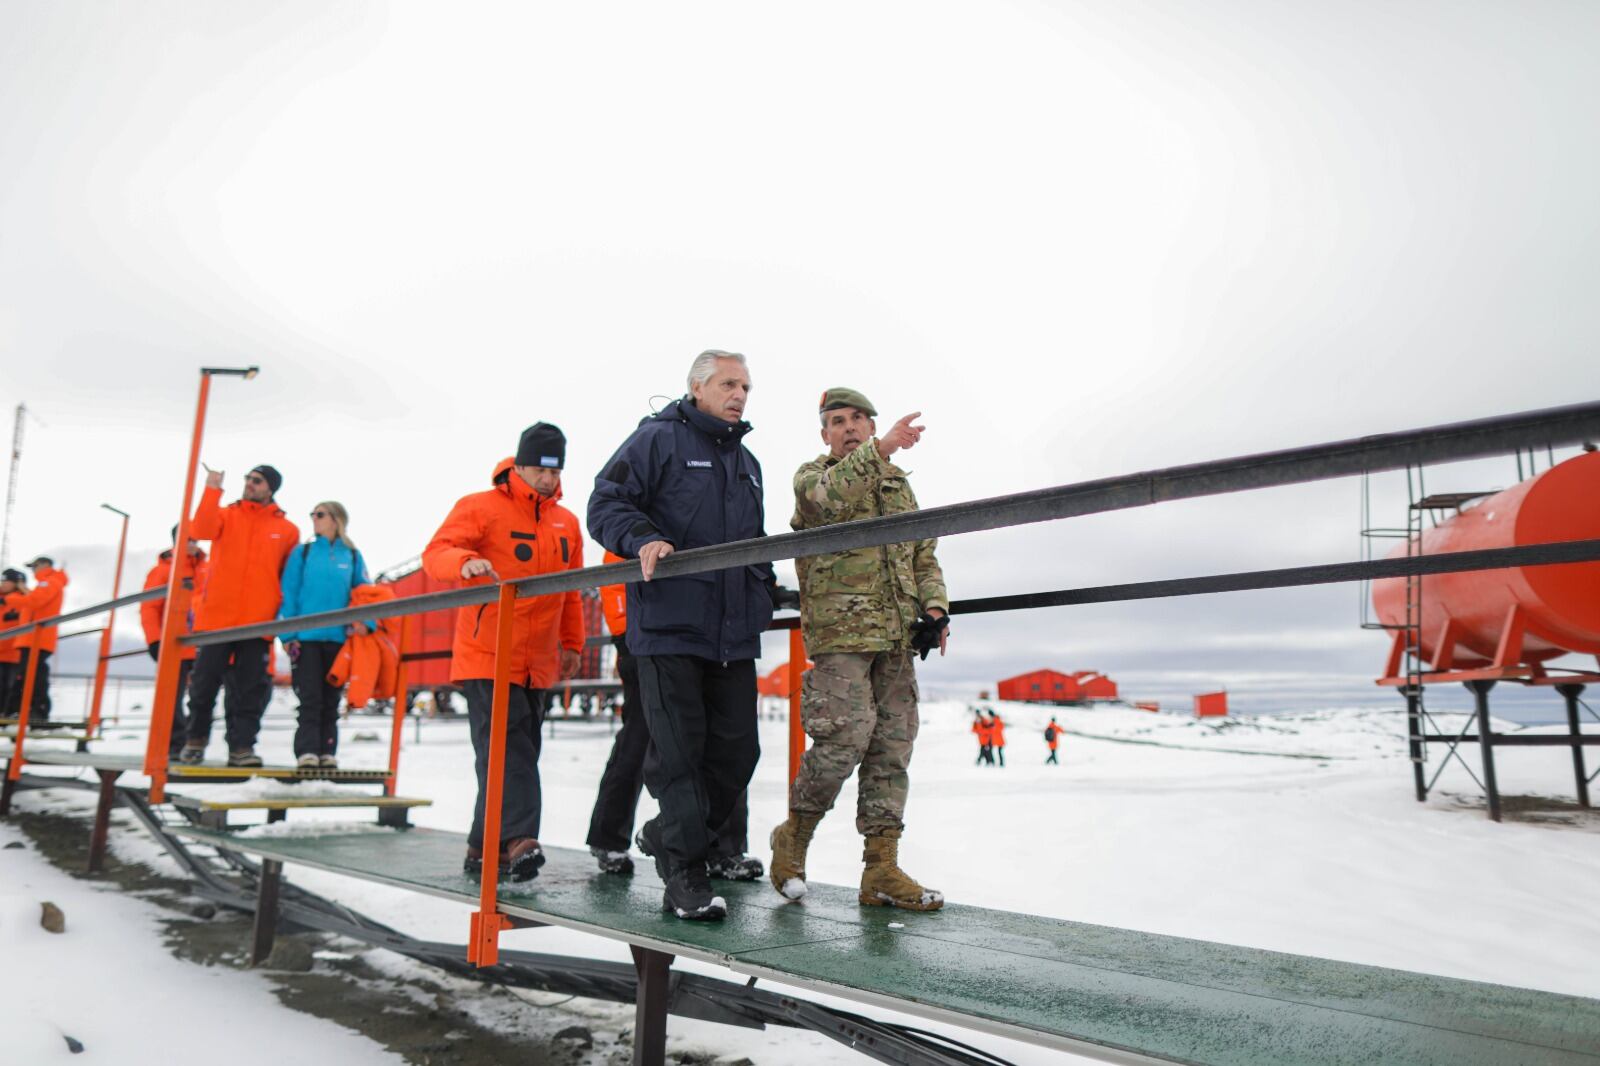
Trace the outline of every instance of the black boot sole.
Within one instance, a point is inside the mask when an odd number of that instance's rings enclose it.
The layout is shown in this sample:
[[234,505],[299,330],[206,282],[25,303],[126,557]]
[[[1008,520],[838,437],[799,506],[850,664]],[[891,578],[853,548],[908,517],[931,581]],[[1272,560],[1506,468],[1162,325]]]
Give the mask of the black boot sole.
[[535,879],[538,875],[540,869],[547,861],[542,849],[536,849],[520,856],[509,864],[507,871],[508,879],[513,882],[526,882]]

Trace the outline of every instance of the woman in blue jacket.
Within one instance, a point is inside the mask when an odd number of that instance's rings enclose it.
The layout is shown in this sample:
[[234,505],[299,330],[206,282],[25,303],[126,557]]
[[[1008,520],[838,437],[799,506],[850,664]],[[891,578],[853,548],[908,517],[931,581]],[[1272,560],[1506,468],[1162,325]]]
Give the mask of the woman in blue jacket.
[[[281,618],[291,618],[349,607],[352,588],[370,582],[364,560],[347,536],[348,514],[343,504],[326,500],[311,510],[314,538],[291,552],[283,571]],[[348,634],[373,630],[370,624],[316,628],[279,635],[292,664],[293,687],[299,699],[299,723],[293,743],[298,767],[301,771],[335,769],[340,687],[328,684],[326,677]]]

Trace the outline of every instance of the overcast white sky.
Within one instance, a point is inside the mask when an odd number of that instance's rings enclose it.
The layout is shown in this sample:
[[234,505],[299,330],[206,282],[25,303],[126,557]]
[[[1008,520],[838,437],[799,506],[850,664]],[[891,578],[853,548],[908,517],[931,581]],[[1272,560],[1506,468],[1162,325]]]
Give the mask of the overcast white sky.
[[[31,407],[11,561],[48,551],[70,564],[75,605],[105,598],[115,525],[102,500],[134,512],[131,580],[140,579],[176,517],[199,365],[261,364],[259,380],[217,382],[204,457],[228,472],[230,496],[251,464],[277,464],[290,517],[331,496],[350,506],[353,536],[378,567],[416,555],[456,496],[480,488],[527,423],[553,420],[570,436],[567,501],[581,515],[593,474],[657,396],[680,394],[687,362],[705,346],[746,351],[755,379],[750,443],[768,472],[770,528],[785,528],[789,473],[817,451],[815,396],[834,383],[862,388],[890,417],[921,408],[930,432],[906,463],[925,506],[1142,469],[1596,398],[1600,272],[1599,6],[1585,2],[881,3],[741,4],[375,4],[317,3],[7,3],[0,12],[0,404]],[[1174,699],[1222,683],[1258,706],[1388,699],[1363,687],[1382,664],[1382,638],[1357,630],[1357,590],[1344,586],[975,618],[957,627],[950,658],[924,670],[924,685],[965,692],[1031,666],[1107,669],[1134,695]],[[940,553],[955,597],[1355,558],[1359,486],[1341,482],[946,540]],[[1482,488],[1516,481],[1512,461],[1437,470],[1429,487]],[[1380,488],[1380,517],[1400,518],[1392,479]]]

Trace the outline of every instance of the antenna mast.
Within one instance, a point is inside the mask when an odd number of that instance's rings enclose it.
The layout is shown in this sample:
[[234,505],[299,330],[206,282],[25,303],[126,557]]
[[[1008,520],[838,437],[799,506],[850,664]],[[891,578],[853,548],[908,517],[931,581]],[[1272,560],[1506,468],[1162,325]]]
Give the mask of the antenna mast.
[[16,500],[20,460],[22,449],[26,411],[25,404],[19,403],[16,408],[14,429],[4,521],[3,533],[0,533],[0,562],[10,562],[10,540],[13,516]]

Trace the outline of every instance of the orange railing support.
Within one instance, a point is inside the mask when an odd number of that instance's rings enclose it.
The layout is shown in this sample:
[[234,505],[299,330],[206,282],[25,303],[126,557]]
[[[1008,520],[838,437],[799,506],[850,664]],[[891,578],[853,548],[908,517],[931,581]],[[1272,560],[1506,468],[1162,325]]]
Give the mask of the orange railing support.
[[406,658],[411,629],[411,614],[401,617],[398,652],[399,660],[397,669],[388,774],[384,786],[384,794],[391,797],[396,794],[398,769],[402,738],[402,730],[407,711],[408,697],[408,666]]
[[178,697],[178,679],[183,649],[178,642],[187,612],[188,596],[182,596],[185,566],[197,469],[204,428],[211,374],[202,370],[181,510],[174,546],[174,560],[167,588],[157,666],[157,678],[151,711],[151,722],[143,772],[150,778],[149,799],[151,803],[162,803],[167,775],[168,753],[175,702]]
[[805,669],[806,653],[801,630],[797,627],[789,631],[789,694],[788,779],[791,785],[798,776],[802,757],[806,749],[806,739],[801,718],[801,676]]
[[495,666],[485,792],[485,806],[482,843],[483,859],[480,881],[480,908],[472,917],[468,948],[468,960],[481,968],[494,965],[498,962],[498,935],[507,924],[506,916],[498,912],[497,901],[505,753],[507,735],[510,673],[517,592],[515,582],[501,584],[499,591]]
[[[116,612],[113,608],[108,614],[101,636],[90,711],[85,735],[92,737],[98,733],[101,716],[102,703],[108,668]],[[118,552],[116,561],[111,599],[115,601],[120,595],[120,583],[124,562],[129,522],[129,516],[125,513],[118,511],[122,518]]]
[[[17,728],[17,733],[10,759],[7,775],[12,782],[19,779],[24,759],[23,749],[28,729],[33,696],[35,689],[39,658],[38,648],[29,649],[28,661],[25,671]],[[36,643],[44,634],[44,630],[35,630],[32,638]]]

